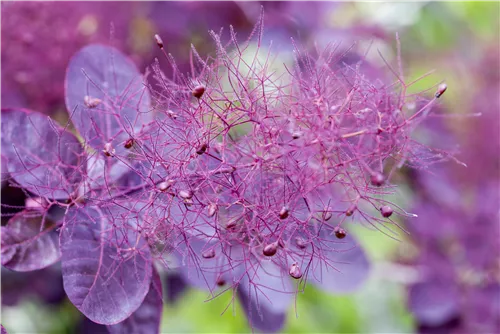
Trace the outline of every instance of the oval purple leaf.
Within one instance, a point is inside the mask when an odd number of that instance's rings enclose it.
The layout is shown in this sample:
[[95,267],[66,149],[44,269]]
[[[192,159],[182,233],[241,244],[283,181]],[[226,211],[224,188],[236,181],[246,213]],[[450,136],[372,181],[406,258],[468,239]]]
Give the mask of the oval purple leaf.
[[70,300],[83,314],[96,323],[111,325],[116,324],[126,319],[139,308],[149,290],[152,276],[151,255],[146,242],[136,230],[131,223],[124,219],[120,221],[121,215],[117,212],[107,212],[97,208],[71,209],[65,219],[65,224],[61,232],[60,239],[64,288]]
[[44,220],[40,214],[27,211],[22,211],[11,218],[6,225],[1,227],[1,243],[2,265],[12,270],[22,272],[38,270],[52,265],[60,259],[59,242],[59,237],[56,231],[57,225],[48,220]]
[[293,302],[294,292],[289,276],[278,267],[271,262],[266,261],[262,261],[251,268],[243,278],[238,286],[237,291],[243,309],[252,328],[268,333],[279,331],[284,325],[288,309]]
[[107,326],[110,333],[115,334],[126,333],[143,334],[158,333],[160,325],[163,307],[162,293],[162,289],[160,277],[156,269],[153,268],[153,275],[150,286],[149,291],[140,307],[129,317],[123,321],[117,324]]
[[111,143],[117,154],[126,150],[122,145],[131,135],[140,130],[150,117],[149,111],[150,97],[142,76],[132,61],[115,48],[103,45],[94,44],[81,49],[71,60],[66,73],[65,98],[67,108],[72,116],[72,120],[79,132],[89,145],[102,152],[106,143]]
[[17,183],[29,191],[43,197],[58,199],[67,199],[76,189],[82,178],[83,171],[82,156],[83,149],[77,138],[72,134],[53,122],[50,118],[39,113],[21,109],[3,109],[2,113],[1,138],[2,154],[7,161],[7,170]]

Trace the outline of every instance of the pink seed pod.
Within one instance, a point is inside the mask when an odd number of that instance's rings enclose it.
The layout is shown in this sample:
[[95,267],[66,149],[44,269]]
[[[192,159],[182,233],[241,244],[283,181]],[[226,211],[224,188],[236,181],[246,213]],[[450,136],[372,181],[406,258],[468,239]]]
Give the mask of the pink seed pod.
[[439,85],[437,90],[435,94],[436,99],[437,98],[440,98],[445,92],[447,90],[447,86],[446,83],[443,83]]
[[335,235],[338,239],[342,239],[346,237],[347,233],[344,229],[338,226],[334,228],[334,231]]
[[110,157],[114,155],[115,154],[115,150],[110,142],[109,142],[104,145],[104,148],[102,152],[107,156]]
[[202,257],[206,259],[210,259],[215,257],[216,253],[215,255],[215,251],[212,247],[212,249],[207,250],[202,253]]
[[347,209],[345,213],[345,215],[349,217],[353,215],[357,208],[355,205],[353,205]]
[[159,35],[157,34],[155,34],[154,37],[156,42],[160,49],[163,49],[164,46],[163,41]]
[[269,244],[264,247],[263,252],[264,255],[269,257],[275,255],[277,251],[278,245],[276,242],[272,242],[274,243]]
[[225,285],[226,283],[225,279],[223,277],[219,277],[216,282],[217,286],[221,287]]
[[237,221],[235,220],[230,222],[226,225],[226,229],[232,229],[236,227],[237,225]]
[[175,182],[174,180],[170,179],[168,180],[167,180],[158,184],[158,189],[163,192],[167,191]]
[[134,144],[134,142],[135,142],[133,138],[129,138],[125,143],[124,146],[126,149],[130,149]]
[[192,94],[195,98],[200,99],[203,95],[205,91],[205,87],[202,85],[198,85],[200,86],[197,86],[193,89]]
[[296,237],[295,240],[295,242],[298,248],[303,249],[305,249],[307,246],[307,241],[305,240],[301,237]]
[[332,213],[328,211],[330,209],[325,209],[325,211],[323,213],[323,220],[325,221],[329,221],[332,217]]
[[204,143],[198,147],[196,151],[196,154],[201,155],[206,152],[206,151],[208,147],[209,146],[205,143]]
[[393,214],[393,210],[390,206],[386,205],[380,208],[380,211],[383,217],[388,218]]
[[175,120],[176,119],[178,118],[178,115],[174,112],[171,110],[167,110],[166,112],[169,117]]
[[208,217],[213,217],[215,214],[217,210],[217,205],[213,203],[209,204],[207,208],[208,212],[208,214],[207,212]]
[[283,220],[289,217],[289,209],[287,207],[283,207],[279,213],[279,218]]
[[292,278],[296,279],[300,279],[302,277],[302,273],[299,266],[295,263],[293,263],[290,268],[289,270],[289,274]]
[[87,108],[92,109],[97,107],[102,101],[101,99],[97,98],[93,98],[89,96],[85,96],[84,99],[84,104]]
[[385,181],[385,178],[383,174],[379,173],[375,173],[371,175],[371,179],[370,180],[372,185],[379,187],[383,185]]
[[188,190],[181,190],[180,192],[179,190],[178,196],[183,199],[191,199],[194,195],[192,191]]

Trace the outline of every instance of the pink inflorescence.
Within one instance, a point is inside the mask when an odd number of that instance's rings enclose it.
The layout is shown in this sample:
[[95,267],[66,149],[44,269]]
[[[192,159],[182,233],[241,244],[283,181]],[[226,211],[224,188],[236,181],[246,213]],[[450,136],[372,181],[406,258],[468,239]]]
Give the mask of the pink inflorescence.
[[[72,59],[66,77],[66,105],[73,112],[71,119],[85,145],[65,129],[56,127],[46,119],[27,112],[9,111],[12,139],[17,131],[17,119],[31,120],[25,132],[42,123],[58,146],[18,148],[10,142],[4,145],[9,159],[8,171],[23,187],[65,209],[60,238],[63,273],[68,296],[87,317],[99,323],[112,324],[124,319],[140,305],[156,274],[151,262],[160,262],[170,269],[177,268],[192,285],[209,289],[214,296],[217,289],[235,289],[252,325],[263,331],[274,331],[277,327],[266,327],[263,323],[281,323],[301,281],[311,282],[328,291],[342,293],[353,291],[365,280],[369,267],[365,254],[349,231],[348,223],[355,221],[393,235],[398,227],[390,217],[394,214],[412,216],[383,197],[394,192],[393,173],[404,165],[425,166],[433,158],[431,149],[426,149],[425,158],[421,159],[422,146],[411,138],[412,131],[427,116],[443,89],[431,100],[409,94],[402,73],[396,75],[396,82],[374,77],[378,71],[365,64],[348,62],[347,51],[339,51],[339,45],[332,45],[315,55],[306,54],[293,42],[295,63],[276,67],[272,50],[262,44],[262,19],[246,43],[239,43],[235,31],[230,29],[230,42],[224,45],[219,34],[211,33],[216,45],[216,57],[204,59],[192,48],[191,74],[181,73],[158,35],[153,36],[172,69],[172,79],[167,78],[157,60],[152,69],[156,85],[145,91],[145,82],[133,64],[115,49],[101,45],[87,46]],[[73,280],[80,270],[75,261],[87,268],[87,260],[95,258],[100,246],[102,262],[90,263],[97,271],[105,265],[116,278],[97,282]],[[110,296],[109,303],[131,297],[135,303],[125,303],[116,309],[98,312],[108,300],[101,301],[100,295]],[[25,150],[37,157],[36,172],[26,173],[26,166],[35,160],[24,161],[18,150]],[[128,284],[128,295],[111,295],[108,281]],[[90,304],[78,304],[87,291],[95,297]],[[93,242],[92,254],[81,258],[85,245]],[[418,104],[425,105],[417,111],[408,106]],[[45,165],[58,167],[47,174]]]

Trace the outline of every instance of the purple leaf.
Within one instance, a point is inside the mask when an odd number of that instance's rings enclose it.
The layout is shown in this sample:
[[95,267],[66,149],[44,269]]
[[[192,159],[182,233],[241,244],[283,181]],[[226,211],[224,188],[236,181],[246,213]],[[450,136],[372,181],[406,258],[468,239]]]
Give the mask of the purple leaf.
[[23,187],[39,196],[57,199],[67,199],[76,188],[82,178],[82,161],[81,156],[83,149],[77,138],[72,134],[53,122],[50,118],[39,113],[23,109],[2,109],[2,136],[1,140],[2,154],[7,160],[7,169],[11,176]]
[[418,283],[411,287],[409,295],[409,308],[420,323],[434,326],[442,324],[456,316],[459,312],[458,308],[459,300],[458,292],[455,285],[451,282],[439,281],[434,279],[429,281]]
[[[346,237],[342,239],[337,239],[331,226],[327,225],[322,225],[320,230],[314,240],[317,245],[313,250],[310,244],[296,255],[291,256],[289,266],[295,261],[304,272],[307,268],[308,274],[307,278],[310,282],[327,291],[338,294],[355,292],[367,279],[370,271],[370,264],[363,249],[357,243],[354,237],[348,233]],[[312,232],[309,237],[316,234]],[[305,236],[304,240],[309,240]]]
[[163,306],[161,282],[160,277],[156,269],[153,268],[153,275],[150,286],[149,291],[140,307],[129,317],[123,321],[117,324],[108,326],[107,327],[110,333],[115,334],[126,333],[143,334],[158,333],[161,320]]
[[237,290],[238,296],[252,328],[265,332],[277,332],[283,327],[288,309],[293,302],[294,294],[292,285],[289,276],[278,267],[271,262],[262,261],[258,264],[255,264],[243,278],[238,286]]
[[21,272],[37,270],[52,265],[60,259],[60,255],[58,237],[56,230],[57,225],[48,220],[44,220],[39,214],[27,211],[22,211],[11,218],[6,225],[1,227],[1,239],[2,243],[1,247],[2,261],[2,265],[12,270]]
[[109,325],[118,323],[129,317],[142,303],[149,289],[152,272],[150,251],[145,240],[136,230],[133,223],[123,218],[120,212],[106,212],[104,208],[82,208],[70,210],[65,219],[65,223],[60,236],[64,288],[70,300],[81,312],[94,322]]
[[93,148],[101,151],[106,143],[110,142],[112,147],[116,149],[116,155],[127,150],[122,146],[130,136],[139,131],[149,118],[150,96],[145,87],[143,78],[132,61],[115,48],[98,44],[94,44],[81,49],[71,60],[67,70],[65,95],[66,105],[72,117],[73,122],[80,133]]

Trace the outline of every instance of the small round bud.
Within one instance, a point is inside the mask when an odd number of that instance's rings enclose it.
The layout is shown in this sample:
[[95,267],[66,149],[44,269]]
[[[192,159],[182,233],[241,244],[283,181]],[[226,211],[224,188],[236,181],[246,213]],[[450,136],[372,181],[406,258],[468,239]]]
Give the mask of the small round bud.
[[178,115],[174,112],[171,110],[167,110],[166,112],[169,117],[173,119],[177,119],[178,117]]
[[436,99],[437,98],[440,98],[445,92],[447,90],[447,86],[446,83],[443,83],[439,85],[437,90],[435,94]]
[[125,143],[124,146],[126,149],[130,149],[134,144],[134,142],[135,142],[133,138],[129,138]]
[[107,156],[110,157],[114,155],[115,154],[115,150],[110,142],[109,142],[104,145],[104,148],[102,152]]
[[184,199],[191,199],[194,195],[192,191],[188,190],[181,190],[180,192],[179,190],[178,196]]
[[380,208],[380,211],[383,217],[388,218],[393,214],[393,210],[390,206],[386,205]]
[[207,250],[202,253],[202,257],[206,259],[210,259],[215,257],[216,253],[215,255],[215,251],[214,249],[210,249],[208,250]]
[[217,210],[217,205],[213,203],[209,204],[207,209],[208,211],[208,217],[213,217],[215,214]]
[[283,220],[284,219],[288,218],[289,216],[289,209],[287,207],[283,207],[279,213],[279,218]]
[[298,248],[303,249],[304,249],[307,247],[307,243],[306,240],[305,240],[301,237],[296,237],[295,240],[295,242]]
[[200,99],[203,95],[205,91],[205,87],[203,85],[199,85],[193,89],[192,94],[195,98]]
[[272,242],[274,243],[269,244],[264,247],[263,252],[264,255],[269,257],[275,255],[277,251],[278,244],[276,242]]
[[216,282],[217,286],[221,287],[225,285],[226,283],[225,279],[221,277],[219,277]]
[[87,108],[92,109],[97,107],[102,101],[102,100],[98,98],[94,98],[89,96],[85,96],[84,99],[84,104]]
[[231,229],[235,228],[237,224],[236,220],[235,220],[231,222],[230,222],[226,225],[226,229]]
[[196,154],[201,155],[206,152],[208,145],[205,143],[204,143],[198,147],[196,151]]
[[370,180],[372,185],[379,187],[383,185],[385,181],[385,178],[383,174],[379,173],[375,173],[371,175],[371,179]]
[[168,180],[167,180],[158,184],[158,189],[163,192],[167,191],[175,182],[174,180],[170,179]]
[[349,217],[353,215],[357,208],[355,205],[353,205],[347,209],[345,213],[345,215]]
[[323,220],[327,221],[331,219],[332,217],[332,213],[327,210],[329,209],[325,209],[325,211],[323,213]]
[[156,42],[160,49],[162,49],[164,46],[163,42],[161,38],[158,34],[155,34],[154,37]]
[[344,229],[338,226],[334,228],[334,231],[335,235],[338,239],[342,239],[346,237],[347,233]]
[[295,263],[293,263],[290,268],[289,270],[289,274],[292,278],[296,279],[300,279],[302,277],[302,273],[299,266]]

